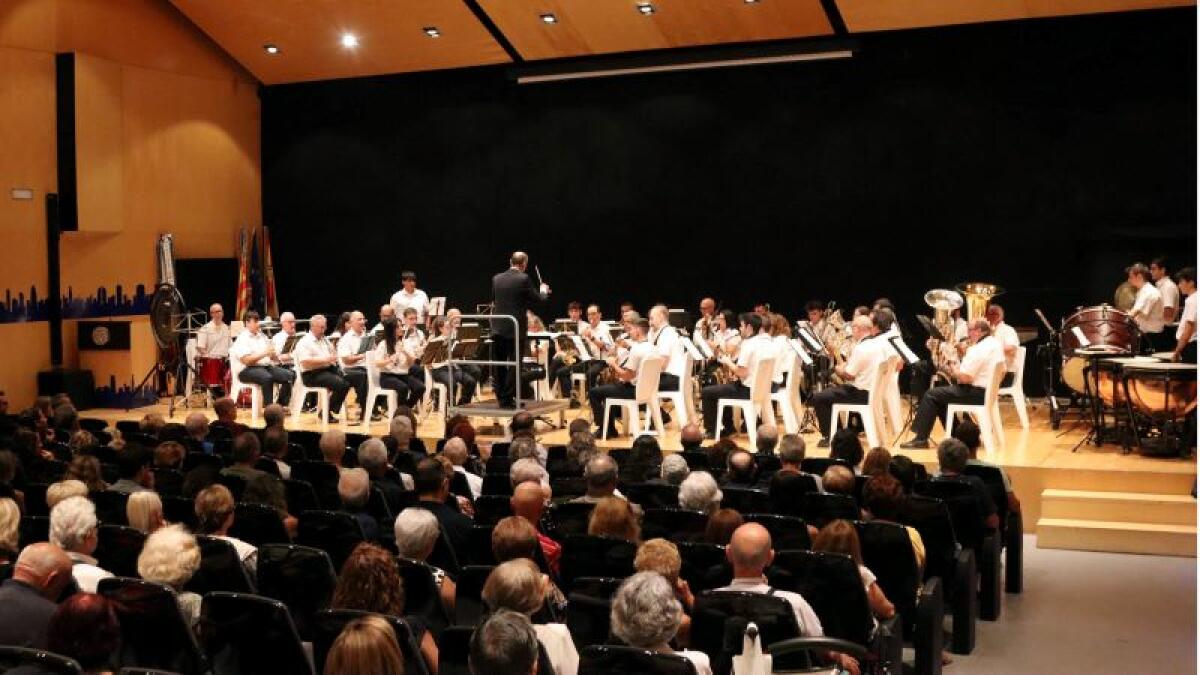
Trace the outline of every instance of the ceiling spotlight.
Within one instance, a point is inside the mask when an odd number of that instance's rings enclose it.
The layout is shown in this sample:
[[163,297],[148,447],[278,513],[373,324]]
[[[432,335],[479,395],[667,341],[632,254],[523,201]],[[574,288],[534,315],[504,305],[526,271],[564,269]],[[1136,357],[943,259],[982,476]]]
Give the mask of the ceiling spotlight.
[[557,24],[557,17],[552,13],[544,13],[540,15],[541,21],[547,24]]
[[436,27],[430,26],[428,27],[424,27],[422,30],[428,37],[433,38],[439,38],[441,35],[439,29]]
[[263,46],[266,53],[270,55],[275,55],[280,52],[280,48],[276,45],[272,43],[268,43]]
[[344,33],[341,37],[341,44],[343,47],[348,49],[357,47],[359,43],[357,36],[351,33]]
[[743,0],[745,4],[756,4],[761,0]]
[[643,15],[650,15],[655,13],[656,9],[652,3],[646,2],[637,2],[637,10]]

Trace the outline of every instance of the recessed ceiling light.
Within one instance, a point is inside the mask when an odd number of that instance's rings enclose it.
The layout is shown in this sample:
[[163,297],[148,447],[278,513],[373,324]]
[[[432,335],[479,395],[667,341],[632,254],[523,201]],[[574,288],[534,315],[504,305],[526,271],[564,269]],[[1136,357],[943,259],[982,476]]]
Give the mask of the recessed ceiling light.
[[540,19],[547,24],[557,24],[557,17],[552,13],[544,13],[540,15]]
[[637,10],[643,15],[650,15],[655,13],[656,9],[654,5],[648,2],[637,2]]
[[760,1],[758,0],[744,0],[745,5],[746,4],[756,4]]
[[341,45],[345,48],[354,48],[359,45],[359,41],[356,35],[349,33],[344,33],[341,37]]
[[280,52],[280,48],[276,45],[272,43],[268,43],[263,46],[266,53],[270,55],[275,55]]
[[433,38],[439,38],[441,35],[439,29],[436,27],[430,26],[428,27],[424,27],[422,30],[428,37]]

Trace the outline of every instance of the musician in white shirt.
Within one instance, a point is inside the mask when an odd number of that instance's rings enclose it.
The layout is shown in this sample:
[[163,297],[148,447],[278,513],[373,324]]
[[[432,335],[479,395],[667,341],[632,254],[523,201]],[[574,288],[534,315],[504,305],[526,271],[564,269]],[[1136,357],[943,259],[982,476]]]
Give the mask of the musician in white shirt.
[[[611,356],[606,359],[608,365],[614,368],[619,381],[613,384],[596,386],[587,393],[593,413],[593,420],[598,426],[603,423],[605,401],[609,398],[633,398],[636,392],[635,379],[639,368],[643,360],[657,355],[655,349],[646,339],[646,334],[649,329],[649,323],[644,319],[639,318],[628,322],[627,326],[630,342],[627,354],[622,357]],[[616,434],[615,417],[610,420],[608,433]]]
[[238,359],[244,365],[237,377],[241,382],[258,385],[262,391],[263,405],[267,406],[275,402],[274,385],[278,384],[281,388],[278,402],[284,406],[288,405],[295,376],[294,372],[274,364],[273,360],[277,352],[273,343],[260,329],[260,318],[257,312],[249,311],[245,318],[245,328],[239,335],[230,350],[230,357]]
[[715,300],[710,297],[706,297],[701,300],[699,306],[700,316],[695,325],[693,333],[693,340],[697,339],[706,340],[712,337],[711,333],[714,327],[713,324],[717,314]]
[[1176,325],[1180,316],[1180,290],[1176,283],[1172,280],[1167,268],[1165,258],[1159,257],[1151,261],[1149,268],[1152,278],[1163,299],[1163,322],[1168,326]]
[[280,324],[280,330],[270,339],[275,350],[274,360],[282,367],[290,369],[293,368],[294,358],[292,353],[285,353],[284,350],[287,340],[296,333],[296,319],[292,312],[286,311],[281,313],[279,320]]
[[679,374],[682,373],[685,361],[685,351],[681,343],[681,338],[675,328],[669,325],[669,311],[665,305],[660,304],[652,307],[649,313],[649,321],[650,329],[648,340],[666,361],[659,382],[659,391],[673,391],[679,389]]
[[996,304],[990,304],[984,313],[991,327],[991,335],[1001,345],[1006,363],[1006,374],[1001,384],[1002,388],[1011,385],[1017,368],[1016,357],[1020,342],[1019,338],[1015,329],[1004,322],[1005,313],[1002,307]]
[[397,392],[398,403],[412,408],[417,405],[424,393],[424,379],[412,375],[411,370],[417,363],[417,356],[406,347],[406,333],[410,333],[412,329],[404,326],[391,317],[383,321],[383,337],[370,355],[380,370],[380,387]]
[[1197,301],[1195,271],[1195,267],[1188,267],[1177,272],[1178,287],[1186,296],[1179,322],[1175,333],[1176,345],[1173,354],[1173,360],[1195,364],[1197,359]]
[[197,333],[196,351],[199,356],[214,358],[227,358],[231,344],[230,327],[224,321],[223,307],[215,302],[209,309],[210,321],[202,326]]
[[959,366],[950,368],[952,384],[929,389],[920,400],[912,425],[914,438],[900,446],[906,449],[930,448],[929,435],[936,421],[944,419],[948,405],[952,403],[973,404],[983,404],[986,386],[996,367],[1004,358],[1003,346],[991,334],[991,326],[986,319],[977,319],[968,323],[969,340],[974,342],[967,350]]
[[[742,339],[736,361],[726,355],[721,355],[718,360],[724,366],[730,369],[739,380],[725,384],[717,384],[704,387],[701,391],[703,415],[706,435],[710,438],[715,437],[717,405],[720,398],[749,399],[755,383],[757,362],[761,358],[775,358],[775,346],[767,332],[767,327],[762,316],[756,313],[744,313],[739,316],[739,329]],[[730,436],[734,431],[732,420],[732,410],[730,408],[722,428]],[[744,420],[744,424],[758,424],[757,420]]]
[[1163,298],[1156,286],[1152,283],[1149,269],[1143,263],[1136,263],[1127,269],[1128,281],[1138,291],[1130,314],[1143,334],[1143,351],[1158,351],[1168,348],[1163,345],[1165,323],[1163,317]]
[[390,302],[397,316],[401,316],[404,309],[411,308],[417,311],[418,321],[423,324],[428,311],[429,299],[425,292],[416,288],[417,282],[415,272],[405,271],[401,275],[403,288],[392,295]]
[[590,390],[594,385],[599,373],[607,367],[605,359],[612,351],[614,344],[607,322],[603,322],[601,311],[598,305],[592,304],[587,307],[586,320],[579,329],[579,335],[588,353],[586,358],[582,358],[570,367],[560,368],[555,374],[561,393],[571,391],[571,373],[582,373],[586,375],[586,389]]
[[391,304],[383,304],[379,310],[379,321],[368,331],[373,334],[381,332],[383,327],[383,321],[386,319],[391,318],[395,319],[396,315],[395,310]]
[[293,352],[294,360],[298,367],[304,386],[330,389],[329,413],[328,421],[337,423],[335,412],[340,409],[351,386],[340,373],[338,354],[326,335],[327,320],[324,315],[316,314],[309,319],[309,333],[300,339]]
[[[843,380],[844,384],[828,387],[812,396],[811,402],[822,435],[817,447],[829,447],[831,414],[833,406],[838,403],[866,404],[868,400],[869,391],[875,381],[880,363],[886,357],[883,340],[875,337],[881,332],[881,327],[877,325],[867,315],[857,315],[851,322],[852,336],[857,341],[848,358],[842,366],[834,368],[834,372]],[[879,313],[881,322],[884,314]]]
[[[352,311],[344,333],[337,342],[337,349],[343,376],[355,391],[360,406],[365,403],[368,385],[365,367],[366,352],[369,347],[363,342],[369,339],[365,329],[365,317],[361,311]],[[370,415],[371,411],[361,410],[363,416]]]

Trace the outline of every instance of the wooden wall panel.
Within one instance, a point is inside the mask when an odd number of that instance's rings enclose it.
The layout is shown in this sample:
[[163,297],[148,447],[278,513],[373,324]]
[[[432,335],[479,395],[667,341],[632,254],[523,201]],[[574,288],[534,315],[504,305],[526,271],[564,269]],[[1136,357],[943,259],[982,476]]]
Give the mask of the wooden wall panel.
[[911,0],[836,0],[849,32],[862,32],[1008,20],[1100,13],[1196,5],[1193,0]]
[[124,197],[122,113],[122,70],[119,64],[86,54],[78,54],[75,59],[75,112],[78,222],[79,232],[119,232],[123,225],[123,205]]

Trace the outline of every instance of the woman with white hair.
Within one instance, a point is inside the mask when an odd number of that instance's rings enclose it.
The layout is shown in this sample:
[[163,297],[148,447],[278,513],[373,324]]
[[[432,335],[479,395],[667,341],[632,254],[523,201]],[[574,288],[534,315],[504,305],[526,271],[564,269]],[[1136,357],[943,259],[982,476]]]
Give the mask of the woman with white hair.
[[138,574],[147,581],[165,584],[176,591],[178,604],[189,625],[196,631],[199,622],[202,597],[195,593],[184,591],[184,587],[200,567],[201,555],[195,538],[181,525],[176,524],[163,527],[149,535],[138,558],[137,564]]
[[71,497],[57,504],[51,512],[49,538],[51,543],[64,550],[73,561],[72,573],[75,581],[82,592],[95,593],[99,580],[114,575],[98,566],[97,560],[92,556],[98,544],[98,523],[94,504],[85,497]]
[[52,510],[57,504],[68,498],[77,496],[85,498],[88,494],[88,487],[84,482],[74,479],[66,479],[50,484],[47,489],[45,499],[47,508]]
[[[411,507],[403,510],[396,519],[394,525],[395,541],[401,557],[416,561],[427,562],[440,536],[440,527],[436,516],[431,512],[423,508]],[[453,617],[456,594],[456,584],[440,569],[431,565],[434,572],[435,581],[439,587],[441,599],[449,615]]]
[[685,650],[676,652],[668,645],[679,629],[683,616],[683,609],[668,581],[660,573],[647,571],[635,574],[624,581],[614,597],[610,617],[612,633],[632,647],[668,654],[677,654],[691,661],[699,675],[712,675],[709,659],[703,652]]
[[663,458],[660,469],[660,474],[661,478],[666,484],[680,486],[690,473],[690,470],[684,457],[679,454],[670,454]]
[[156,492],[147,490],[130,494],[127,502],[126,509],[129,526],[139,530],[144,533],[149,534],[166,524],[164,517],[162,500]]
[[[490,611],[509,610],[521,613],[532,618],[544,605],[550,579],[541,573],[534,562],[527,558],[518,558],[503,563],[495,568],[489,575],[482,590],[482,599]],[[565,623],[535,623],[534,628],[539,640],[544,647],[551,663],[558,675],[576,675],[579,664],[579,656],[571,635]]]
[[701,511],[709,515],[719,508],[723,495],[712,475],[705,471],[696,471],[691,473],[680,483],[679,499],[681,509]]
[[21,515],[20,510],[15,501],[10,498],[0,498],[0,563],[15,563],[19,553],[19,527]]

